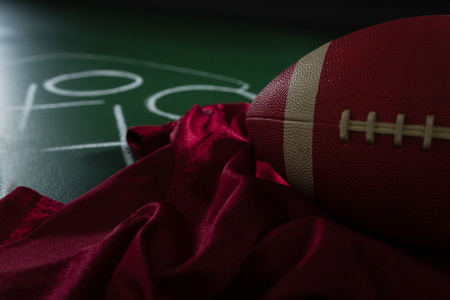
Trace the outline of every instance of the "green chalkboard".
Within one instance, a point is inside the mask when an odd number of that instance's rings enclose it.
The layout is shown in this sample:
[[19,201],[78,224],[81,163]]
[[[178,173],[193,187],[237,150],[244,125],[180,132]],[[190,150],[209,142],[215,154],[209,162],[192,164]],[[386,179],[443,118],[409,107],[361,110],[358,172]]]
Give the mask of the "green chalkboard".
[[51,198],[66,203],[74,200],[135,160],[125,141],[126,127],[138,125],[159,125],[180,117],[195,104],[251,101],[258,92],[273,78],[308,52],[345,33],[329,30],[317,30],[273,22],[213,15],[165,11],[148,7],[96,6],[85,4],[50,4],[15,1],[2,1],[0,8],[0,198],[18,186],[27,186]]

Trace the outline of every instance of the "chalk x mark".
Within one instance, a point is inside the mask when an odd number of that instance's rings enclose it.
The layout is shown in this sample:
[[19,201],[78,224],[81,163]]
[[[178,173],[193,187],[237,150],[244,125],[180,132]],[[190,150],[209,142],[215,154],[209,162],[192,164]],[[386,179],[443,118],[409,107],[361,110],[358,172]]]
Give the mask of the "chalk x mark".
[[131,150],[127,143],[126,139],[127,127],[123,113],[122,108],[120,105],[115,105],[114,108],[114,113],[118,130],[119,132],[121,146],[122,152],[125,162],[127,166],[132,164],[134,161],[131,151]]
[[25,129],[27,123],[35,97],[36,92],[38,85],[35,83],[30,84],[30,85],[27,90],[25,99],[25,103],[23,107],[22,115],[19,122],[19,130],[22,131]]

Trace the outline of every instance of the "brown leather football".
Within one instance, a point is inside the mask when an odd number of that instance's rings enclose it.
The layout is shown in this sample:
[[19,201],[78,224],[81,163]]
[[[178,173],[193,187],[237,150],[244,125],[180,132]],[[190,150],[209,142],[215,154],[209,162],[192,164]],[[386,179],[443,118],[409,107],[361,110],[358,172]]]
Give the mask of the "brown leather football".
[[429,249],[450,250],[450,15],[436,15],[402,19],[381,24],[360,30],[325,44],[302,58],[269,83],[254,100],[247,113],[246,122],[253,143],[280,175],[293,187],[328,211],[332,217],[354,228],[399,245]]

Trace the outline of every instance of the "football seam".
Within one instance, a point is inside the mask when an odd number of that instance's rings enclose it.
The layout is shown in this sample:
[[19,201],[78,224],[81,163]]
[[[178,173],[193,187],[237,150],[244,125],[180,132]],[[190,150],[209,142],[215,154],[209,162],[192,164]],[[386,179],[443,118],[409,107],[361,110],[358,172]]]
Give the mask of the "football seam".
[[430,150],[432,138],[437,139],[450,140],[450,127],[434,126],[434,116],[430,115],[426,115],[425,125],[411,124],[404,124],[405,114],[397,114],[397,118],[396,123],[376,122],[376,112],[372,111],[368,112],[367,121],[354,120],[350,120],[350,110],[344,110],[339,121],[339,129],[340,139],[344,142],[348,142],[348,133],[349,131],[366,133],[366,142],[371,145],[374,144],[374,133],[389,135],[394,135],[394,146],[399,147],[402,145],[402,136],[423,138],[423,150]]

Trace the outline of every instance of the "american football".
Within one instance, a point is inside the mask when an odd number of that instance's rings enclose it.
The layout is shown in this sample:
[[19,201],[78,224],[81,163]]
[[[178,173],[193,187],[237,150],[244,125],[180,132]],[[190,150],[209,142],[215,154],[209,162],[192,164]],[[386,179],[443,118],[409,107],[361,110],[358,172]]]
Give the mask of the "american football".
[[325,44],[305,56],[281,73],[260,92],[247,112],[246,122],[253,144],[278,173],[294,188],[320,206],[335,219],[351,227],[392,243],[406,247],[450,251],[450,15],[431,15],[396,20],[362,29]]

